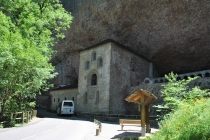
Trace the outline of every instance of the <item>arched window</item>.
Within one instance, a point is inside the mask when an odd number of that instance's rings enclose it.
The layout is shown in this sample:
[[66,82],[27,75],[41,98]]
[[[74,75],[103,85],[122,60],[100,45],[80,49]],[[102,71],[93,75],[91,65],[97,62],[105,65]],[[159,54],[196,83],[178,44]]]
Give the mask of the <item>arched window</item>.
[[92,57],[92,61],[95,61],[96,59],[96,52],[93,52]]
[[97,85],[97,75],[95,74],[94,73],[91,77],[91,85]]
[[205,73],[205,77],[210,77],[210,73],[206,72],[208,73]]
[[180,81],[182,79],[179,77],[177,77],[177,81]]
[[198,74],[197,77],[198,75],[201,79],[202,78],[202,74]]
[[85,65],[85,69],[89,69],[89,61],[86,61]]
[[104,59],[100,58],[98,60],[98,67],[102,67],[103,65],[103,60]]

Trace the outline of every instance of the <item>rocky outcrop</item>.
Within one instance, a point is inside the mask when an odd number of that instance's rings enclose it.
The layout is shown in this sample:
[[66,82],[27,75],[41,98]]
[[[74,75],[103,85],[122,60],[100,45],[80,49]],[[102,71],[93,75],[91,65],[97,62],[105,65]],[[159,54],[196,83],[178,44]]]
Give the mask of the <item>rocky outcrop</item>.
[[161,76],[172,71],[179,73],[191,72],[199,70],[210,69],[210,57],[208,57],[210,53],[210,0],[127,0],[61,0],[64,6],[74,17],[74,19],[70,29],[65,32],[66,38],[54,47],[61,52],[65,52],[65,53],[77,51],[95,44],[108,38],[110,38],[135,50],[142,55],[153,62]]

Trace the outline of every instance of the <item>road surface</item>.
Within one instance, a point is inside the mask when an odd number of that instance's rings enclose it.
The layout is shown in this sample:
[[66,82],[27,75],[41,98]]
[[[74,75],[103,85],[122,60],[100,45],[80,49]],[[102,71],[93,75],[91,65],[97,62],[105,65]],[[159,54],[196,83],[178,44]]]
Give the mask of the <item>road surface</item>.
[[[126,137],[131,138],[135,138],[139,136],[140,136],[141,127],[131,126],[126,126],[122,132],[121,128],[118,122],[102,122],[102,131],[99,136],[96,136],[96,130],[97,126],[91,121],[80,118],[78,118],[74,116],[65,116],[59,117],[54,113],[48,112],[44,110],[40,109],[38,109],[38,114],[37,114],[39,118],[35,118],[28,124],[24,126],[18,127],[8,128],[4,129],[0,129],[0,140],[118,140],[122,139]],[[152,132],[154,133],[155,132],[159,130],[157,129],[156,129],[152,128]],[[148,132],[146,135],[149,136]]]
[[89,137],[90,133],[94,130],[96,126],[93,122],[85,120],[82,120],[73,116],[69,116],[57,117],[55,113],[52,113],[41,110],[38,110],[38,115],[45,118],[42,118],[40,122],[30,124],[22,127],[16,127],[12,128],[0,129],[0,140],[84,140],[89,139],[86,137]]

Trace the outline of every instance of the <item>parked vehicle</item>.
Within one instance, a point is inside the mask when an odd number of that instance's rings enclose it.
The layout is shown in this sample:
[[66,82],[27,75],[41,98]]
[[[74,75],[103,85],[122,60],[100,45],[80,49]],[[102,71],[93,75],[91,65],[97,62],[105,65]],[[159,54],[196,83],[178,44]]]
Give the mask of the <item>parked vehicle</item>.
[[72,100],[62,100],[64,101],[60,102],[57,108],[57,115],[65,115],[63,114],[67,115],[71,115],[74,114],[74,101]]

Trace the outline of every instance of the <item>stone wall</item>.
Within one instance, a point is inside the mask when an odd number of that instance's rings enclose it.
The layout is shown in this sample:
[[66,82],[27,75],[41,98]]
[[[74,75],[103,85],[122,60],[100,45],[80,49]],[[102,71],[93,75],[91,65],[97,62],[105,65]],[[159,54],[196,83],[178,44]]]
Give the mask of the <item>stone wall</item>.
[[110,113],[113,114],[117,113],[118,114],[122,114],[129,112],[126,108],[127,104],[125,100],[125,99],[128,95],[130,86],[134,86],[138,85],[143,82],[144,79],[149,76],[149,74],[150,62],[135,54],[122,47],[117,46],[116,44],[112,43],[111,58],[110,73],[111,77],[110,84],[110,100],[109,98],[110,106]]
[[75,110],[76,113],[78,109],[77,105],[77,101],[78,89],[76,88],[72,88],[70,89],[55,90],[51,90],[50,92],[51,102],[51,111],[56,111],[58,104],[64,100],[74,100]]
[[[110,61],[111,43],[107,43],[96,47],[86,50],[80,52],[80,56],[79,75],[79,80],[78,91],[79,89],[78,99],[81,103],[78,104],[79,108],[79,111],[94,112],[98,112],[105,113],[109,112],[109,101],[110,81]],[[97,76],[97,85],[91,85],[91,76],[94,74],[98,75]],[[102,67],[98,67],[98,62],[99,58],[102,58],[103,62],[103,63]],[[92,61],[92,57],[94,51],[96,54],[96,60]],[[85,67],[85,65],[88,60],[90,65],[88,70]],[[98,100],[97,102],[97,94],[99,95]]]

